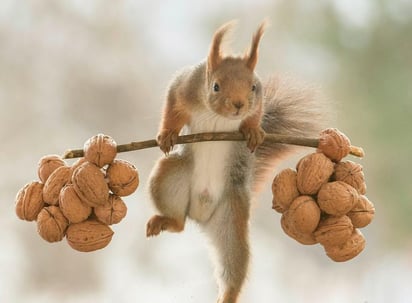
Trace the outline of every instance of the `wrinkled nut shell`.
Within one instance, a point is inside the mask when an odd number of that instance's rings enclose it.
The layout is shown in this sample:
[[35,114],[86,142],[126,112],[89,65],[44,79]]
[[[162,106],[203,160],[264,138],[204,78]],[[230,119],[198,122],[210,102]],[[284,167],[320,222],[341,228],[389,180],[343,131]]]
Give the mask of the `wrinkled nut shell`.
[[283,170],[275,176],[272,185],[273,200],[273,204],[272,208],[278,212],[282,213],[288,209],[293,200],[299,196],[299,192],[297,188],[297,172],[290,168],[288,168]]
[[16,214],[19,218],[23,220],[30,221],[36,220],[37,217],[44,205],[43,196],[42,191],[43,193],[43,184],[36,181],[34,181],[27,184],[21,189],[19,191],[16,196],[15,203],[15,210]]
[[341,245],[333,246],[324,246],[326,253],[333,261],[340,262],[344,262],[349,260],[355,257],[361,253],[365,247],[366,242],[364,237],[362,233],[358,229],[354,229],[352,234],[346,242]]
[[54,171],[49,177],[46,182],[43,189],[43,199],[47,204],[52,205],[57,205],[59,201],[59,197],[61,189],[70,181],[70,167],[66,166],[61,166]]
[[84,163],[88,161],[83,157],[81,158],[80,158],[76,161],[70,166],[70,184],[72,181],[72,177],[75,170]]
[[296,230],[290,222],[289,218],[288,217],[287,212],[286,212],[282,214],[281,219],[281,226],[286,235],[287,235],[298,242],[304,245],[313,245],[317,243],[316,239],[314,237],[313,233],[307,234],[301,233],[297,231]]
[[110,189],[115,195],[120,196],[127,196],[133,193],[137,188],[139,184],[139,179],[138,172],[135,166],[129,162],[124,160],[117,159],[112,162],[108,167],[106,172],[106,176],[110,182],[108,184]]
[[59,205],[64,216],[68,219],[70,223],[78,223],[83,221],[87,219],[90,215],[92,211],[92,208],[83,202],[77,194],[72,183],[71,185],[67,185],[61,190],[59,198]]
[[76,169],[73,173],[72,177],[72,181],[74,188],[76,192],[83,202],[92,207],[95,207],[103,205],[107,202],[109,195],[109,189],[107,184],[103,173],[100,168],[93,164],[88,162],[85,162]]
[[354,227],[358,228],[362,228],[370,224],[374,217],[375,213],[375,208],[372,202],[365,196],[360,196],[358,200],[358,202],[352,210],[347,214],[348,216],[351,220]]
[[108,202],[105,205],[94,208],[94,213],[98,220],[108,225],[116,224],[120,222],[126,215],[127,211],[127,207],[123,200],[118,196],[110,194]]
[[320,219],[321,212],[317,204],[314,199],[309,196],[298,196],[291,204],[287,212],[287,216],[290,223],[294,228],[297,232],[305,234],[311,234],[315,230],[319,223]]
[[60,156],[56,155],[48,155],[41,158],[38,164],[38,176],[42,183],[45,183],[50,175],[58,168],[67,164],[65,162]]
[[343,216],[341,217],[328,217],[321,220],[315,232],[314,231],[315,238],[321,245],[328,246],[334,246],[342,244],[347,241],[352,234],[354,228],[351,221],[348,216]]
[[333,162],[322,153],[313,153],[306,156],[299,161],[297,169],[297,186],[300,193],[304,195],[313,195],[317,193],[322,185],[326,183],[329,179],[333,172],[334,166]]
[[319,139],[318,151],[323,153],[330,159],[335,162],[338,162],[349,154],[351,144],[349,138],[341,132],[335,128],[324,129],[320,134]]
[[317,198],[318,203],[320,208],[325,212],[330,215],[339,217],[347,214],[355,205],[358,202],[359,196],[356,190],[351,186],[341,181],[336,181],[324,184],[319,191]]
[[355,163],[351,161],[343,161],[336,164],[334,174],[333,176],[335,181],[342,181],[352,186],[357,190],[359,194],[364,195],[366,192],[366,185],[362,168],[360,164]]
[[100,167],[112,163],[116,156],[117,152],[117,145],[115,141],[109,136],[103,134],[99,134],[94,136],[86,141],[84,145],[84,156],[86,160]]
[[66,238],[69,245],[74,249],[81,252],[89,252],[104,248],[109,244],[111,240],[114,233],[109,226],[95,220],[88,220],[80,223],[72,224],[67,228],[66,234]]
[[56,242],[60,241],[64,238],[65,234],[68,224],[68,220],[64,216],[59,207],[55,206],[49,206],[42,209],[39,214],[37,220],[37,229],[40,236],[45,240],[49,242]]

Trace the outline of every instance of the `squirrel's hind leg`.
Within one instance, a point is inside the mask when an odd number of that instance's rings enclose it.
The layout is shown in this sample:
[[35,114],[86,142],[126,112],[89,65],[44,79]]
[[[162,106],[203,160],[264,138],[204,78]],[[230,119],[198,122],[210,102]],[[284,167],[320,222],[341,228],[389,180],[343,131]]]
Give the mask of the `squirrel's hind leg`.
[[175,153],[160,159],[153,170],[149,180],[149,192],[152,200],[159,214],[152,217],[148,222],[146,232],[147,236],[154,236],[165,230],[172,232],[181,232],[184,228],[190,196],[190,168],[191,162],[186,156]]
[[247,275],[249,262],[249,246],[248,235],[249,213],[249,195],[241,190],[233,189],[227,199],[221,202],[210,220],[205,225],[205,231],[210,237],[215,251],[216,273],[219,284],[219,290],[220,294],[217,303],[236,303],[240,292]]

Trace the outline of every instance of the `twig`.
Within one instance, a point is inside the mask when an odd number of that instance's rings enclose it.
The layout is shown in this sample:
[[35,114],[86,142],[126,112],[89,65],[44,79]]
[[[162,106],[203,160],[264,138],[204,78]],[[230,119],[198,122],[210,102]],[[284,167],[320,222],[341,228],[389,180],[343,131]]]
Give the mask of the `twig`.
[[[216,132],[214,133],[202,133],[179,136],[177,140],[177,144],[183,144],[210,141],[245,141],[244,135],[239,132]],[[274,143],[287,144],[311,147],[316,148],[319,143],[319,139],[315,138],[298,137],[274,134],[265,134],[265,141],[270,141]],[[156,147],[158,146],[157,141],[153,139],[149,140],[117,145],[117,153],[126,152]],[[84,157],[83,149],[75,149],[73,150],[68,150],[64,153],[63,158],[66,159]],[[362,157],[365,155],[361,147],[351,146],[350,154],[358,157]]]

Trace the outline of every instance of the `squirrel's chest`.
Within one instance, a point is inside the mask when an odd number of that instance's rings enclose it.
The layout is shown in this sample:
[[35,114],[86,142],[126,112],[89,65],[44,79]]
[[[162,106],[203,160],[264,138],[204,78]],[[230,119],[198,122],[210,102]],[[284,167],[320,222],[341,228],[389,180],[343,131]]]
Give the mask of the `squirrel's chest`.
[[[234,146],[233,142],[227,141],[221,141],[217,142],[202,142],[191,145],[193,160],[193,172],[191,184],[191,216],[201,221],[201,217],[207,216],[208,210],[213,211],[214,207],[222,195],[229,176],[230,164],[233,157],[232,155]],[[238,130],[240,124],[240,120],[230,120],[214,115],[200,114],[194,116],[189,126],[189,133],[229,131],[234,131]]]

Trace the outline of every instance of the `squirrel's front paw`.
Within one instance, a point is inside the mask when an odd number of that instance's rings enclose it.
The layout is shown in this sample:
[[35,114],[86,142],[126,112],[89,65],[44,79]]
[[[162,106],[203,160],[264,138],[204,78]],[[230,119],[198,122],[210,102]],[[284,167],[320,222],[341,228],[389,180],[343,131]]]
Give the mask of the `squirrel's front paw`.
[[247,147],[252,151],[250,152],[254,152],[259,145],[263,142],[265,137],[265,133],[263,129],[260,127],[252,128],[244,126],[241,126],[239,130],[243,134],[245,138],[247,143]]
[[163,130],[158,134],[157,138],[157,142],[160,148],[166,155],[172,150],[174,145],[177,143],[178,133],[178,132],[172,130],[166,129],[167,130]]

